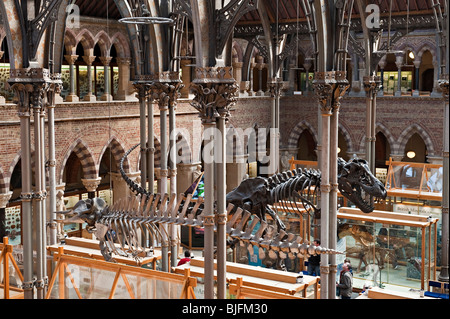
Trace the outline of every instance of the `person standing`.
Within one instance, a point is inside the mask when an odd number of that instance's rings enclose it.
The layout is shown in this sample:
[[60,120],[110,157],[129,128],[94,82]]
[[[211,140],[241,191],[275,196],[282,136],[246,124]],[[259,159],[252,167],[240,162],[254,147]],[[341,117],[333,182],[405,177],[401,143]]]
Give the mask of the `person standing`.
[[336,283],[336,287],[339,288],[341,299],[351,299],[353,283],[353,277],[351,272],[352,268],[350,263],[345,263],[344,262],[342,271],[340,275],[339,283]]
[[[308,275],[313,276],[311,275],[315,274],[315,276],[320,276],[320,255],[313,255],[315,256],[310,256],[308,259]],[[317,239],[312,243],[316,246],[320,246],[320,240]]]

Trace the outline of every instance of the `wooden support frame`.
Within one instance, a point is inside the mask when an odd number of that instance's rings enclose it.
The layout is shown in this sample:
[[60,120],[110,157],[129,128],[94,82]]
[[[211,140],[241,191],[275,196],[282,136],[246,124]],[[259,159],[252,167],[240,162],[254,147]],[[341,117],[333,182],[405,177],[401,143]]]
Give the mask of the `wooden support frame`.
[[252,299],[306,299],[303,297],[301,297],[279,293],[271,291],[245,286],[243,278],[237,278],[236,281],[229,284],[229,291],[231,295],[235,295],[237,299],[243,299],[247,298]]
[[160,281],[171,283],[176,283],[182,285],[182,290],[180,296],[175,297],[179,299],[195,299],[194,288],[197,284],[196,278],[191,277],[189,273],[181,275],[163,272],[115,263],[111,263],[103,261],[68,255],[64,254],[64,247],[59,247],[58,252],[53,255],[57,264],[50,281],[46,299],[50,298],[52,291],[56,284],[59,289],[58,299],[66,299],[65,290],[65,280],[68,278],[71,282],[78,298],[83,299],[82,294],[67,266],[69,264],[80,266],[88,267],[115,273],[114,279],[109,292],[108,299],[113,299],[116,294],[119,280],[122,279],[128,293],[129,299],[139,299],[140,295],[135,293],[126,275],[132,275],[144,279],[152,280],[153,282]]
[[[17,273],[22,283],[24,280],[23,276],[17,264],[14,259],[12,254],[13,250],[13,246],[9,244],[9,238],[4,236],[3,240],[3,244],[0,243],[0,251],[1,249],[0,258],[0,263],[3,266],[1,270],[2,272],[2,277],[5,281],[2,283],[0,283],[0,287],[4,292],[4,299],[23,299],[23,289],[18,288],[10,287],[10,282],[9,263],[11,262]],[[11,291],[18,292],[12,296]]]

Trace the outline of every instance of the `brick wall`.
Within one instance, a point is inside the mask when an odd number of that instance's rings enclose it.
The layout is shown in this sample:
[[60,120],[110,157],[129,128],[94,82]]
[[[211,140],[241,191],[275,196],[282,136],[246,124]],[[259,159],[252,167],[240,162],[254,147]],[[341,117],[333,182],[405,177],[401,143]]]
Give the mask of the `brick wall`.
[[[57,105],[55,110],[57,175],[57,183],[61,182],[65,162],[77,143],[81,142],[87,147],[98,170],[102,155],[111,139],[116,139],[125,152],[139,142],[139,106],[137,102],[114,101],[110,103],[65,103]],[[381,131],[394,143],[394,147],[403,152],[402,147],[413,133],[418,133],[424,139],[430,155],[442,156],[443,108],[443,100],[430,98],[406,98],[382,97],[377,99],[377,122]],[[20,153],[20,126],[15,104],[0,105],[0,192],[4,193],[9,186],[9,180]],[[312,128],[317,134],[317,125],[318,119],[316,98],[301,96],[281,97],[280,111],[281,139],[281,147],[288,147],[290,138],[296,133],[295,128],[303,123]],[[343,101],[340,116],[340,127],[351,144],[349,151],[356,152],[364,149],[365,125],[365,98],[347,97]],[[270,124],[270,112],[272,101],[269,97],[241,98],[231,112],[230,124],[237,128],[250,128],[256,123],[261,127],[269,128]],[[192,153],[198,154],[201,143],[201,125],[197,112],[189,105],[188,100],[181,100],[177,107],[177,128],[183,128]],[[135,151],[129,157],[130,172],[138,169],[139,152]],[[154,108],[155,120],[154,130],[156,138],[160,140],[159,110],[155,104]]]

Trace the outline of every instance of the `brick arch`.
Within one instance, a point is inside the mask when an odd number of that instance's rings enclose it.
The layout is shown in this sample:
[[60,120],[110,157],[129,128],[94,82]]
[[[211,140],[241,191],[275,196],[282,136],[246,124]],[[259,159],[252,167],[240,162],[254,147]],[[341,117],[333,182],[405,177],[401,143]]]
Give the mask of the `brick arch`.
[[110,43],[111,41],[111,48],[114,44],[119,58],[127,58],[131,57],[130,49],[129,44],[127,40],[124,35],[120,32],[116,32],[111,38]]
[[422,42],[420,46],[417,50],[417,52],[416,57],[421,60],[422,56],[426,50],[431,52],[433,58],[433,62],[436,62],[437,55],[436,44],[431,41],[427,40],[423,42]]
[[309,130],[313,137],[316,144],[318,144],[318,140],[317,136],[318,136],[312,125],[308,122],[304,120],[303,120],[294,127],[289,136],[288,143],[288,148],[291,149],[297,149],[298,147],[298,141],[300,137],[304,130]]
[[421,137],[424,142],[426,146],[428,151],[428,155],[436,155],[435,148],[433,142],[429,133],[422,127],[418,124],[414,123],[404,130],[401,134],[398,139],[398,143],[395,150],[397,154],[403,154],[407,143],[413,134],[417,133]]
[[397,141],[392,134],[389,129],[386,128],[383,124],[379,123],[376,124],[376,129],[375,133],[377,134],[380,132],[385,136],[388,141],[389,145],[390,143],[391,153],[392,151],[392,150],[397,148]]
[[[86,29],[84,29],[79,33],[77,34],[76,39],[77,46],[79,42],[81,42],[85,51],[85,55],[92,55],[94,47],[95,45],[94,37],[90,31]],[[92,53],[88,54],[88,52],[92,52]]]
[[[105,154],[107,148],[110,147],[111,154],[113,158],[114,158],[116,162],[118,167],[121,160],[125,154],[125,151],[122,145],[123,144],[119,142],[117,138],[113,136],[113,137],[110,138],[109,142],[105,144],[101,152],[97,169],[99,169],[100,162],[102,158]],[[130,167],[128,158],[124,160],[124,162],[123,167],[125,172],[128,173],[130,172]]]
[[110,56],[110,52],[112,44],[111,40],[104,30],[102,30],[95,36],[94,41],[94,48],[97,43],[99,45],[102,55],[102,56],[107,57],[105,56]]
[[5,176],[5,175],[1,166],[0,167],[0,194],[4,194],[8,192],[9,190],[9,182]]
[[66,29],[64,39],[64,46],[66,50],[66,54],[72,54],[74,50],[76,50],[77,45],[77,41],[75,33],[70,29]]
[[63,179],[64,169],[69,158],[73,151],[80,160],[82,166],[83,174],[84,179],[94,179],[98,177],[98,172],[96,168],[95,162],[91,151],[81,139],[76,139],[68,149],[64,158],[62,162],[59,179],[59,183],[61,184]]
[[350,133],[349,132],[345,126],[340,123],[338,125],[338,129],[342,135],[347,145],[347,152],[352,152],[354,151],[353,146],[353,144]]

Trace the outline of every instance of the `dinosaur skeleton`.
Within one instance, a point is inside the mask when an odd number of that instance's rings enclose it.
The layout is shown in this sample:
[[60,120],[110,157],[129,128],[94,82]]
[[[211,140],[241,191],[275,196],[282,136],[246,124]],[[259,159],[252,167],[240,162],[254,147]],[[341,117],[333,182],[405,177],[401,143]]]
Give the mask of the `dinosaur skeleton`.
[[[269,206],[280,201],[284,205],[289,200],[296,205],[297,199],[301,201],[304,209],[320,217],[320,210],[317,206],[317,195],[320,188],[320,172],[313,170],[304,170],[298,169],[275,175],[267,179],[260,177],[245,180],[236,188],[227,195],[227,214],[230,218],[226,226],[226,232],[231,239],[258,248],[261,258],[267,254],[272,258],[305,257],[318,254],[334,254],[341,253],[331,249],[310,245],[299,236],[286,232],[286,228],[278,216]],[[150,235],[152,244],[155,241],[166,244],[170,241],[170,236],[161,225],[168,224],[193,227],[202,227],[203,198],[192,201],[192,194],[169,195],[151,194],[128,177],[123,168],[124,161],[137,145],[125,153],[119,164],[120,172],[130,188],[137,195],[109,206],[102,200],[98,198],[79,201],[71,211],[60,212],[66,214],[75,214],[66,222],[86,222],[88,231],[93,232],[100,241],[100,248],[105,260],[113,261],[112,253],[137,258],[144,256],[149,252],[140,243],[138,239],[139,233],[145,236]],[[365,161],[356,159],[349,162],[339,159],[339,188],[342,194],[347,197],[365,212],[371,212],[373,208],[373,197],[385,199],[386,193],[384,187],[370,172]],[[266,213],[272,217],[277,227],[268,224],[265,218]],[[371,195],[370,202],[363,199],[362,190]],[[115,245],[114,241],[118,242],[119,246]]]
[[[133,196],[109,206],[100,198],[81,200],[71,210],[59,213],[74,216],[65,220],[69,223],[87,223],[86,229],[95,235],[100,242],[100,249],[106,261],[114,261],[112,253],[126,257],[141,258],[147,256],[151,250],[142,246],[139,239],[139,233],[152,243],[156,241],[161,243],[171,241],[168,233],[163,234],[165,227],[157,227],[166,224],[194,227],[203,227],[202,214],[203,198],[199,197],[196,201],[192,201],[192,194],[169,197],[166,193],[163,197],[159,194]],[[304,243],[302,243],[302,238],[291,233],[287,234],[284,230],[277,232],[275,227],[271,225],[255,216],[250,220],[251,213],[238,208],[226,226],[226,232],[231,238],[248,243],[259,248],[260,253],[267,253],[271,256],[278,256],[283,259],[295,254],[299,257],[320,254],[337,254],[337,251]],[[227,209],[228,213],[235,208],[233,204],[229,204]],[[260,225],[258,231],[252,234],[258,223]]]

